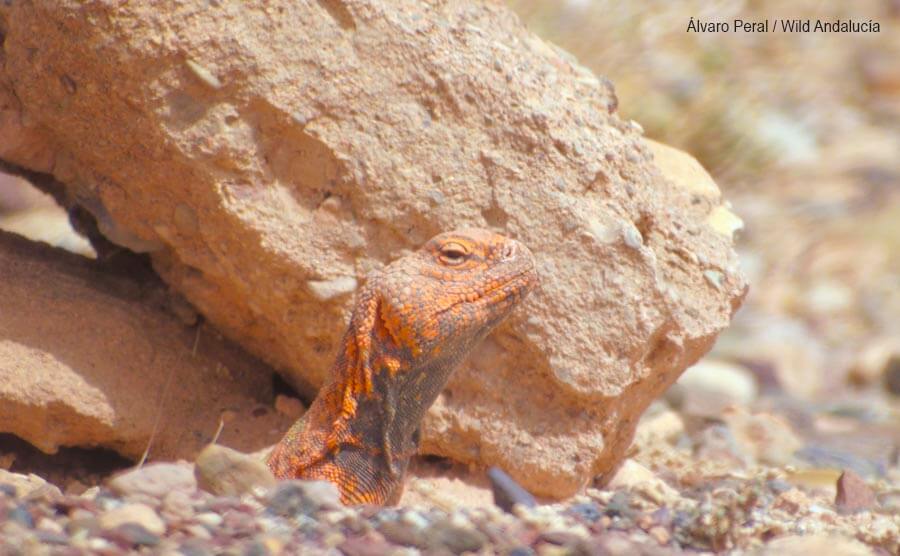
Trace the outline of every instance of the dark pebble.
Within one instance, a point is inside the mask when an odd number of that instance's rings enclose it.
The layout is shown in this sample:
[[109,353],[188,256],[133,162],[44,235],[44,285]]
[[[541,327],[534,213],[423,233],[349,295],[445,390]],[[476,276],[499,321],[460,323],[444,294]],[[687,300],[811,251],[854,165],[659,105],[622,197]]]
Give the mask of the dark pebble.
[[631,508],[631,496],[623,490],[615,493],[606,506],[604,513],[610,517],[621,517],[629,519],[633,519],[637,515],[637,511]]
[[319,511],[339,509],[341,506],[338,493],[335,487],[329,483],[321,481],[283,481],[274,488],[267,504],[268,510],[276,515],[287,517],[299,515],[313,515]]
[[523,547],[516,547],[509,551],[508,556],[533,556],[536,554],[534,550],[529,547],[521,546]]
[[900,355],[894,355],[888,361],[883,371],[885,389],[894,396],[900,396]]
[[17,497],[17,489],[14,485],[5,483],[0,483],[0,493],[8,497],[13,498]]
[[581,537],[573,533],[566,531],[547,531],[542,533],[541,532],[539,539],[542,541],[559,546],[572,547],[576,545],[581,541]]
[[526,490],[513,479],[508,474],[498,467],[490,467],[487,472],[487,475],[491,485],[494,503],[504,511],[511,512],[514,505],[519,504],[523,506],[531,508],[536,506],[537,502],[533,495]]
[[569,509],[569,513],[590,523],[592,523],[596,521],[603,515],[598,505],[592,502],[585,503],[573,504]]
[[8,512],[7,519],[14,521],[25,527],[30,529],[34,527],[34,521],[31,514],[25,505],[19,504]]

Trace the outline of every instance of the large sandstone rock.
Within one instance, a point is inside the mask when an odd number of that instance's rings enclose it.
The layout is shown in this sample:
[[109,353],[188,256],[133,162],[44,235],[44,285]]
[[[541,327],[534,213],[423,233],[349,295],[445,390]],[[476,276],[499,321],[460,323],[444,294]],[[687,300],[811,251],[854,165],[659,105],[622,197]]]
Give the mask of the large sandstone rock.
[[493,227],[525,242],[537,256],[543,287],[468,360],[429,413],[423,428],[423,450],[468,462],[499,465],[533,492],[556,497],[572,493],[597,474],[608,473],[622,458],[643,408],[710,347],[739,304],[746,289],[730,242],[738,221],[726,208],[714,183],[691,157],[643,139],[638,125],[618,119],[612,85],[598,79],[561,51],[528,33],[509,10],[498,3],[340,0],[306,3],[276,0],[263,4],[182,2],[163,12],[149,3],[50,1],[0,6],[0,30],[5,35],[0,86],[0,158],[52,173],[69,186],[69,196],[96,215],[101,230],[116,243],[152,254],[156,269],[224,332],[284,371],[308,395],[324,380],[356,289],[367,274],[443,230],[468,225]]
[[230,344],[207,326],[188,328],[163,307],[171,303],[157,280],[141,280],[101,271],[93,261],[0,232],[0,430],[16,434],[50,454],[60,446],[105,446],[137,460],[153,438],[151,455],[156,458],[190,458],[212,439],[224,411],[238,417],[224,427],[222,442],[246,450],[258,449],[277,440],[279,430],[288,424],[276,411],[258,411],[271,395],[271,382],[266,380],[265,365]]

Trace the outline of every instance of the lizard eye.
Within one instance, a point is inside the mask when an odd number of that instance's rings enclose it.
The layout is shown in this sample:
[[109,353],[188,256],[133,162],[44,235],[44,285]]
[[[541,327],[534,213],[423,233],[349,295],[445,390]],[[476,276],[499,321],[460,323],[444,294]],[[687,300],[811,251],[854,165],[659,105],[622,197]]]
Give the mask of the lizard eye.
[[457,265],[462,263],[468,258],[469,252],[467,248],[460,243],[450,242],[441,247],[440,252],[440,258],[443,263],[450,265]]

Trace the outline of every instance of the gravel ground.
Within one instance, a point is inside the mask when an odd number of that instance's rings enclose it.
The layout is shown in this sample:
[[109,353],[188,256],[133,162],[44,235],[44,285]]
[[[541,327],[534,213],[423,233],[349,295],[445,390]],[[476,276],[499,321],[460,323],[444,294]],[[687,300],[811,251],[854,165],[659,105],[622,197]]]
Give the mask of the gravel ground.
[[197,556],[211,554],[259,555],[274,554],[434,554],[587,555],[674,554],[732,550],[763,554],[801,554],[816,542],[824,542],[838,554],[897,554],[900,549],[897,513],[888,511],[844,511],[833,503],[805,492],[778,475],[754,478],[722,477],[675,492],[634,461],[625,466],[622,481],[634,480],[628,488],[593,489],[564,503],[527,507],[515,504],[509,513],[496,506],[450,510],[424,507],[342,507],[333,486],[320,482],[286,481],[269,488],[252,488],[242,496],[218,496],[197,487],[193,464],[156,463],[118,475],[79,494],[67,494],[36,476],[0,472],[0,554],[114,554],[137,553]]

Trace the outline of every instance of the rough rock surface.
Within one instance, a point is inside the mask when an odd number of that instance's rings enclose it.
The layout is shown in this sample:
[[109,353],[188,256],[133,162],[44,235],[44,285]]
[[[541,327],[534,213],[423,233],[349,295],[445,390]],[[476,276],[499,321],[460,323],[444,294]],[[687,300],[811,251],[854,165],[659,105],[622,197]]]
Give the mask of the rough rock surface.
[[150,454],[160,458],[191,457],[214,436],[224,410],[240,416],[225,427],[222,441],[244,450],[258,449],[277,440],[280,428],[288,425],[288,419],[274,411],[254,412],[269,395],[262,364],[221,338],[208,327],[190,329],[161,307],[167,300],[161,285],[101,271],[93,261],[0,232],[0,425],[2,432],[11,432],[51,454],[61,446],[105,446],[132,458],[141,457],[160,418]]
[[533,36],[499,3],[340,1],[305,3],[278,0],[257,6],[226,2],[213,11],[203,2],[183,2],[163,14],[150,4],[55,0],[0,6],[0,32],[4,37],[0,73],[0,158],[49,173],[68,185],[70,197],[93,213],[107,238],[138,251],[151,252],[156,269],[224,332],[280,368],[308,395],[324,380],[355,289],[365,275],[443,230],[469,225],[495,228],[526,243],[537,256],[543,287],[471,356],[433,407],[423,427],[423,450],[469,462],[499,465],[534,493],[560,497],[574,492],[597,473],[608,473],[622,457],[641,411],[710,346],[738,306],[746,288],[730,243],[738,221],[723,204],[716,186],[691,157],[642,139],[639,126],[618,119],[613,90],[563,53]]

